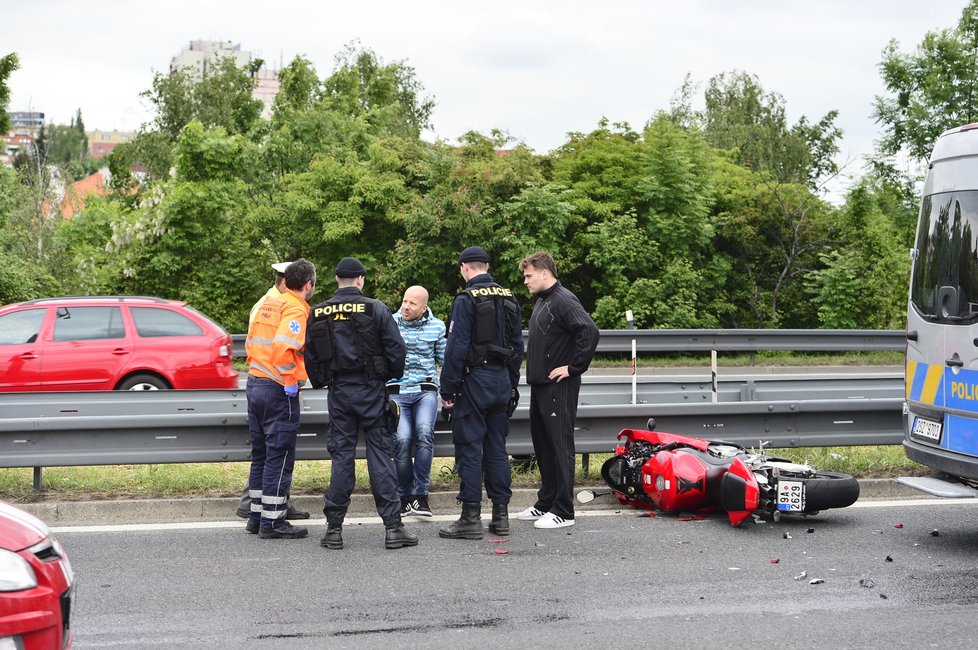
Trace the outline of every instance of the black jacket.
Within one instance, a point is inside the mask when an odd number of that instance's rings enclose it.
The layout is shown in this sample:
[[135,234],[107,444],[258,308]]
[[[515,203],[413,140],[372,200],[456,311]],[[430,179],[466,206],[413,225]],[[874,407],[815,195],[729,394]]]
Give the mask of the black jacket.
[[599,332],[593,320],[585,310],[576,296],[557,281],[551,288],[537,294],[538,299],[534,306],[530,320],[528,336],[526,369],[527,383],[531,385],[550,383],[549,374],[554,368],[566,365],[571,376],[579,376],[586,371],[597,347]]

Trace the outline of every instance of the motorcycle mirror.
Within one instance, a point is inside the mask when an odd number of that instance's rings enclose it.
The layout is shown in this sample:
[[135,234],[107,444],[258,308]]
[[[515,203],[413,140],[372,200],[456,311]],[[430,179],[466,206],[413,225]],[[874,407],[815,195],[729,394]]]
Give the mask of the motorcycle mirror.
[[647,421],[647,430],[650,431],[655,431],[656,423],[655,419],[654,417],[650,417]]
[[578,492],[576,497],[579,502],[583,504],[589,503],[595,499],[595,493],[591,490],[582,490]]

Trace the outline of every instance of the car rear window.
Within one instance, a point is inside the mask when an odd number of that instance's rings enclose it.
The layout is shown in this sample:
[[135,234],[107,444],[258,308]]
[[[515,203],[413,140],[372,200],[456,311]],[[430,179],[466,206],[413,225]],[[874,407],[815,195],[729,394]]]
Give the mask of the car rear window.
[[71,341],[125,338],[125,332],[120,309],[116,307],[58,307],[57,312],[53,341]]
[[0,345],[11,345],[31,343],[36,341],[46,309],[40,308],[13,312],[0,317]]
[[203,334],[202,328],[185,316],[176,312],[167,309],[147,307],[130,307],[138,335],[142,337],[196,336]]

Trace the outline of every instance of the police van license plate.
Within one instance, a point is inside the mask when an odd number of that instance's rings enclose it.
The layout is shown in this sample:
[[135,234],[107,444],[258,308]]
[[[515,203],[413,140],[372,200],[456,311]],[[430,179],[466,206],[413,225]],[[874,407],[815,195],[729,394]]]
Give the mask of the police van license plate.
[[942,429],[942,423],[917,417],[915,420],[911,432],[912,437],[921,438],[929,442],[939,444],[941,439]]
[[805,508],[805,483],[800,481],[779,480],[778,485],[777,510],[784,512],[802,512]]

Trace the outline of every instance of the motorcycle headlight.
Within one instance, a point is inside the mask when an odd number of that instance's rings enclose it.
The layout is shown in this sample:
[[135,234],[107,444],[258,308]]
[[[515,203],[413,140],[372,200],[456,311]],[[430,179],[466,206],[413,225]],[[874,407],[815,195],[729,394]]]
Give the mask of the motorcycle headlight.
[[29,563],[17,554],[7,550],[0,549],[0,592],[7,592],[20,591],[34,588],[38,585],[35,573]]

